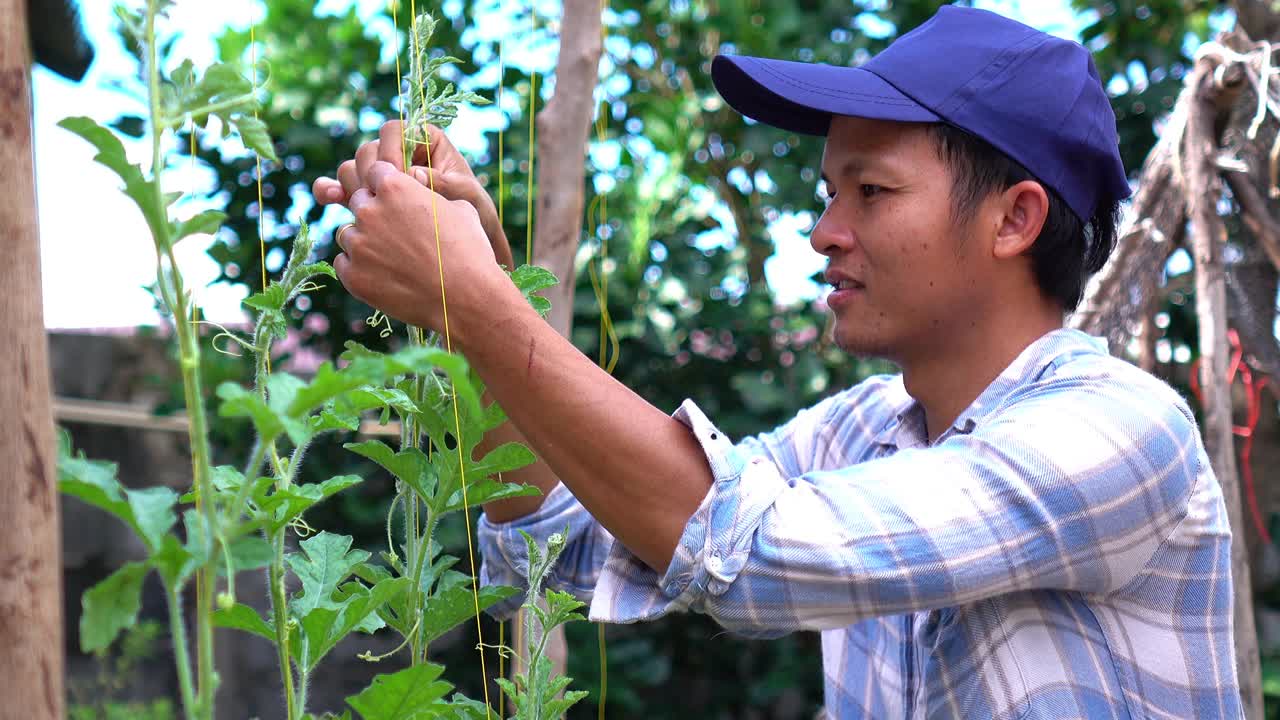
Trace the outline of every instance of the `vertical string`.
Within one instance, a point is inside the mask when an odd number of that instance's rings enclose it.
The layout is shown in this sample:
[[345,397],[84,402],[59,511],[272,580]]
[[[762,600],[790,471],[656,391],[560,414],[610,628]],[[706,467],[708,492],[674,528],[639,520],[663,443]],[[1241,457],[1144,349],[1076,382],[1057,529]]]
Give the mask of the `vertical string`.
[[[498,125],[498,151],[497,164],[498,186],[498,204],[499,225],[505,233],[504,134],[506,123],[504,122]],[[505,114],[503,106],[503,90],[505,82],[505,32],[500,32],[498,42],[499,69],[496,92],[495,104],[499,113]],[[499,633],[498,646],[498,678],[506,678],[504,637],[506,625],[506,621],[499,621],[498,626]],[[499,718],[505,717],[505,692],[499,692]],[[506,0],[500,0],[499,16],[505,21],[507,17],[507,9]],[[502,477],[499,473],[497,481],[502,482]]]
[[[600,312],[599,366],[612,375],[619,358],[619,343],[608,308],[608,242],[611,231],[608,218],[607,192],[597,194],[594,205],[598,204],[599,217],[597,224],[591,224],[592,229],[598,232],[601,241],[597,275],[594,265],[588,265]],[[605,623],[597,623],[597,632],[601,681],[598,705],[598,719],[604,720],[606,711],[608,680],[608,668]],[[608,96],[602,98],[595,125],[597,142],[603,143],[607,140],[609,105]],[[601,32],[602,54],[608,34],[604,16],[608,9],[608,0],[601,0]],[[587,219],[591,223],[591,212]]]
[[[264,215],[262,183],[262,172],[261,157],[255,150],[255,179],[256,183],[258,216],[257,221],[257,229],[260,247],[261,281],[261,286],[264,292],[267,287],[267,272],[265,260]],[[257,77],[256,20],[251,24],[250,32],[251,69],[255,98],[258,90]],[[271,374],[271,359],[268,351],[265,361],[266,373]],[[256,103],[253,112],[255,120],[259,119]]]
[[[477,646],[481,667],[483,692],[487,719],[492,713],[484,648],[482,621],[478,595],[478,575],[476,567],[466,472],[466,462],[457,393],[452,393],[452,402],[460,481],[463,499],[464,518],[468,548],[468,557],[472,578],[473,603],[478,641]],[[452,353],[451,331],[447,307],[447,299],[441,238],[434,181],[434,174],[430,136],[428,131],[425,144],[429,187],[431,191],[432,217],[440,284],[445,350]],[[417,31],[416,0],[411,0],[411,14],[410,27],[411,39],[416,46]],[[402,131],[401,140],[403,148],[405,142],[403,118],[404,114],[404,103],[402,99],[401,105]],[[401,81],[397,50],[397,88],[399,89]],[[421,86],[425,78],[417,77],[413,80]],[[411,52],[417,49],[411,46]]]
[[[530,77],[530,92],[528,118],[529,126],[529,153],[527,183],[527,204],[526,223],[527,227],[526,250],[526,264],[532,264],[534,239],[534,190],[535,168],[536,124],[537,84],[538,74],[535,68],[531,68]],[[531,0],[530,9],[530,52],[532,50],[537,24],[536,0]]]

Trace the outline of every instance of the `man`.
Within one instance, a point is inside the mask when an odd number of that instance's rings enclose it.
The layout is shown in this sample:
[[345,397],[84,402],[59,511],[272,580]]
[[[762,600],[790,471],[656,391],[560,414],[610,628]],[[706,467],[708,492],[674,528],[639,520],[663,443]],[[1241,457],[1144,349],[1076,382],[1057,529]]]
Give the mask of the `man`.
[[829,201],[810,241],[827,258],[835,339],[849,353],[889,358],[902,375],[871,378],[810,408],[776,431],[733,444],[689,401],[670,418],[604,373],[540,320],[493,261],[511,262],[488,199],[442,138],[432,144],[441,167],[406,175],[396,166],[395,125],[314,191],[321,202],[348,202],[356,217],[334,266],[350,292],[405,322],[444,330],[438,261],[446,268],[449,334],[544,461],[526,474],[546,495],[488,507],[480,528],[485,580],[516,584],[527,563],[517,529],[542,537],[569,526],[569,544],[553,581],[591,599],[591,616],[611,623],[653,619],[677,609],[707,613],[730,630],[760,636],[822,630],[827,710],[837,718],[1215,718],[1240,716],[1231,627],[1230,536],[1223,501],[1187,405],[1168,386],[1107,354],[1103,342],[1062,327],[1088,276],[1100,268],[1114,245],[1116,206],[1129,192],[1117,150],[1114,115],[1086,50],[985,11],[946,7],[859,70],[743,57],[717,57],[712,78],[729,103],[748,116],[783,129],[827,136],[822,166]]

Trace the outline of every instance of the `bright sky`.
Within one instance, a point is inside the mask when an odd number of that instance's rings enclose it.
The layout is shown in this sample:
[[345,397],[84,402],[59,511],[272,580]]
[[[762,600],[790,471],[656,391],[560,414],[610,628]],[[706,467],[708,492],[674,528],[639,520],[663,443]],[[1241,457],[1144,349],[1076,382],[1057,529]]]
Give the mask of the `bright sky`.
[[[39,67],[33,73],[35,154],[41,242],[45,325],[50,328],[128,327],[158,322],[152,298],[143,288],[154,280],[155,255],[151,239],[136,208],[120,192],[116,175],[92,162],[92,146],[55,125],[64,117],[85,114],[105,124],[136,102],[131,95],[112,88],[111,84],[136,72],[136,64],[124,51],[112,29],[111,2],[82,2],[82,23],[98,55],[83,82],[72,84]],[[255,0],[222,0],[216,3],[179,0],[172,14],[174,28],[184,31],[174,52],[200,65],[212,61],[214,29],[232,24],[242,27],[262,12]],[[771,228],[779,250],[766,266],[768,278],[783,299],[813,296],[817,288],[805,279],[822,267],[823,261],[802,238],[807,219],[789,215]],[[217,274],[216,264],[204,253],[210,238],[192,237],[177,247],[180,265],[209,319],[224,323],[242,318],[238,302],[245,293],[224,285],[208,285]],[[1054,34],[1073,38],[1083,24],[1063,0],[981,0],[974,4],[1015,17]],[[200,190],[199,178],[173,172],[174,190]],[[135,142],[127,146],[132,161],[149,163],[149,146]],[[341,10],[353,4],[352,0],[318,0],[323,10]],[[353,0],[366,15],[381,0]]]

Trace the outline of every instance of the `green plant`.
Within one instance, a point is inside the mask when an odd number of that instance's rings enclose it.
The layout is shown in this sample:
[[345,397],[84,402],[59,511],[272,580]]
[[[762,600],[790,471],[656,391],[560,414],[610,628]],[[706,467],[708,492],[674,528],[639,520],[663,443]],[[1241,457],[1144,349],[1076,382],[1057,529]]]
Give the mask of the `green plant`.
[[[441,666],[426,662],[431,641],[518,590],[477,586],[472,576],[451,569],[458,559],[443,554],[432,536],[442,517],[494,500],[536,493],[536,489],[493,479],[534,461],[531,451],[518,444],[506,444],[477,459],[473,456],[484,434],[506,421],[500,407],[482,402],[483,384],[463,358],[440,348],[419,329],[409,328],[407,347],[383,354],[349,342],[340,367],[326,361],[309,380],[270,370],[272,344],[288,334],[287,307],[316,286],[312,278],[335,275],[327,262],[307,262],[314,244],[305,225],[297,234],[281,277],[243,302],[257,317],[251,334],[219,333],[255,361],[253,387],[227,381],[217,388],[218,416],[248,420],[256,436],[244,468],[212,465],[203,398],[199,341],[172,245],[188,235],[217,230],[224,214],[210,211],[177,223],[169,215],[177,196],[163,192],[164,138],[186,123],[206,126],[217,117],[223,130],[236,129],[247,147],[274,161],[274,149],[262,123],[251,114],[258,108],[255,83],[230,64],[218,63],[199,74],[188,60],[166,75],[162,70],[156,25],[172,2],[149,0],[142,12],[116,11],[127,33],[144,57],[152,162],[149,175],[126,159],[120,139],[88,118],[69,118],[60,124],[96,145],[98,161],[115,171],[146,219],[156,247],[158,296],[174,321],[190,427],[194,475],[192,491],[181,496],[167,487],[132,489],[120,484],[113,465],[74,455],[65,433],[60,441],[59,473],[62,490],[119,517],[133,528],[147,546],[147,559],[125,565],[84,595],[81,637],[85,651],[101,650],[137,621],[143,579],[154,569],[165,588],[183,711],[187,719],[214,717],[213,625],[234,628],[265,638],[276,646],[288,720],[306,717],[307,684],[315,668],[348,634],[388,628],[400,634],[409,650],[409,668],[380,677],[347,702],[363,718],[489,717],[489,706],[450,693]],[[394,474],[404,537],[399,545],[389,537],[384,565],[370,562],[370,552],[352,548],[352,537],[311,530],[303,515],[316,504],[362,481],[358,475],[338,475],[317,483],[300,484],[298,475],[309,446],[322,433],[357,431],[363,414],[377,410],[385,424],[395,412],[402,428],[398,451],[378,441],[347,444],[348,449]],[[424,122],[447,122],[472,95],[437,85],[431,75],[443,65],[423,47],[435,22],[428,17],[414,26],[413,68],[419,91],[406,102],[418,137],[426,138]],[[236,572],[268,567],[270,612],[265,618],[235,598]],[[556,282],[549,272],[527,266],[514,270],[512,280],[543,313],[548,302],[532,294]],[[194,579],[196,588],[196,651],[193,671],[181,598]],[[303,536],[298,553],[288,551],[290,529]],[[302,588],[290,596],[289,572]],[[543,672],[540,681],[563,686]]]
[[169,699],[163,698],[145,701],[127,700],[123,697],[141,662],[152,656],[156,643],[163,631],[163,624],[153,621],[142,621],[122,633],[117,641],[95,653],[99,672],[90,684],[71,687],[72,700],[68,709],[68,717],[72,720],[171,720],[176,716],[176,710]]
[[544,552],[540,551],[532,537],[521,531],[527,546],[529,583],[524,604],[525,635],[529,640],[529,654],[523,661],[524,671],[517,674],[515,680],[499,679],[498,683],[515,707],[517,720],[549,720],[562,717],[569,708],[588,695],[585,691],[565,691],[572,679],[568,677],[554,677],[551,660],[545,655],[548,634],[555,628],[572,621],[586,619],[577,611],[585,605],[566,592],[546,590],[545,604],[539,603],[543,587],[549,573],[565,547],[565,534],[555,533],[549,537]]

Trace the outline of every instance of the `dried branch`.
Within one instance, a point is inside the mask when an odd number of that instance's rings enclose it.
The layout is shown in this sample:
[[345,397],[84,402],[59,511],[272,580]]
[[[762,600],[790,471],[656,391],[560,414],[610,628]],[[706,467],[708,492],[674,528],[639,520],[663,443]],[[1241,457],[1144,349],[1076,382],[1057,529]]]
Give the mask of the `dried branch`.
[[[1209,53],[1202,54],[1187,85],[1194,90],[1188,109],[1183,154],[1189,217],[1189,236],[1195,262],[1196,305],[1199,339],[1204,445],[1223,492],[1231,528],[1242,539],[1243,519],[1233,437],[1230,383],[1227,375],[1228,357],[1226,288],[1223,252],[1227,232],[1216,206],[1222,192],[1217,160],[1221,148],[1217,128],[1218,119],[1239,94],[1245,76],[1240,62]],[[1232,543],[1232,574],[1235,587],[1234,625],[1238,680],[1246,718],[1263,718],[1259,657],[1253,613],[1248,553],[1244,542]]]

